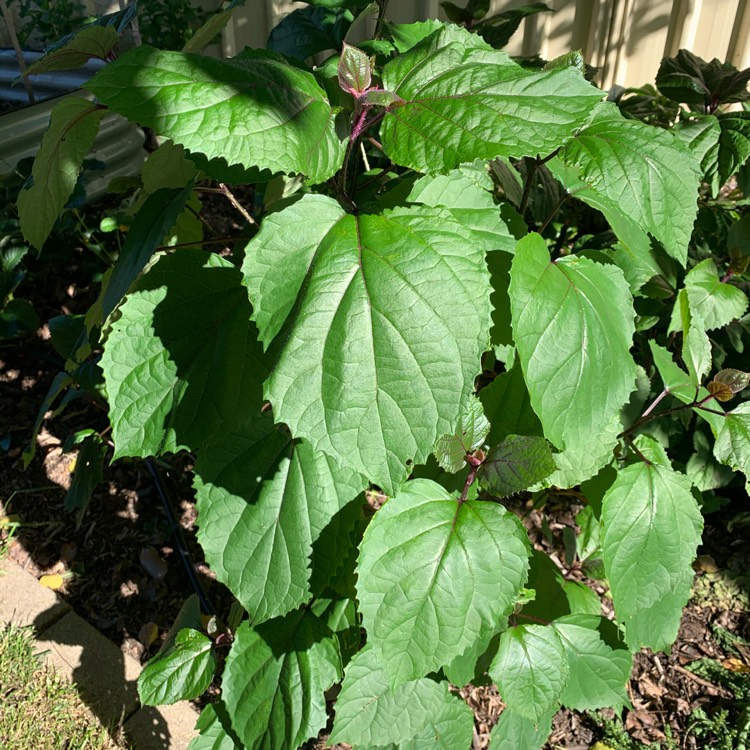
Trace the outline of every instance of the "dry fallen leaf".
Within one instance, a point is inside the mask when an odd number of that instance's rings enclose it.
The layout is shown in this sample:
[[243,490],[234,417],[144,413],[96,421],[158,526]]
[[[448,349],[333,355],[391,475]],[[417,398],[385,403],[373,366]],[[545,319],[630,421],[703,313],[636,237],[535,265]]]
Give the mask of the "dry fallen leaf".
[[750,668],[739,659],[732,657],[722,660],[722,666],[731,671],[742,674],[746,674],[750,673]]
[[146,622],[140,629],[138,637],[139,641],[148,649],[157,639],[159,632],[158,626],[152,622]]
[[140,564],[151,577],[158,581],[163,580],[166,575],[168,569],[168,565],[160,556],[156,549],[152,547],[146,547],[141,550],[140,557]]
[[39,580],[40,585],[44,587],[52,590],[56,590],[60,588],[63,584],[64,579],[62,575],[58,574],[52,574],[48,575],[43,575]]

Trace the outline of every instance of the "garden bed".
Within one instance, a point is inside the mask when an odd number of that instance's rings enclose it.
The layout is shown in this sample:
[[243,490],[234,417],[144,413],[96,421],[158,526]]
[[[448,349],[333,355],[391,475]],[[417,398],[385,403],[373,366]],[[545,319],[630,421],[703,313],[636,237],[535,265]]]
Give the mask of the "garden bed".
[[[89,426],[106,438],[109,428],[106,414],[98,402],[82,401],[45,423],[32,464],[24,472],[22,454],[42,401],[60,365],[44,327],[28,339],[5,343],[0,351],[0,437],[2,441],[3,511],[19,521],[7,554],[35,575],[62,574],[61,593],[79,614],[141,663],[157,651],[185,599],[196,592],[195,582],[187,574],[180,550],[190,556],[199,586],[218,613],[226,616],[232,597],[215,580],[203,560],[195,535],[196,516],[191,485],[192,457],[183,453],[155,466],[167,489],[182,541],[178,541],[152,476],[141,460],[121,460],[105,467],[104,482],[97,487],[80,525],[62,507],[74,456],[61,451],[67,436]],[[670,655],[638,654],[629,690],[633,709],[624,713],[624,726],[605,712],[597,717],[565,711],[558,714],[548,747],[582,750],[602,739],[614,748],[638,748],[642,743],[659,742],[661,747],[704,748],[721,736],[722,710],[731,724],[738,714],[738,700],[750,694],[750,607],[747,600],[750,589],[750,525],[743,522],[746,498],[737,497],[721,511],[708,516],[692,599],[684,613],[679,637]],[[62,312],[85,312],[97,289],[80,247],[62,272],[49,267],[32,274],[18,293],[31,300],[43,321]],[[576,506],[569,496],[548,502],[543,512],[532,508],[523,497],[511,505],[522,516],[535,544],[553,556],[567,576],[604,590],[602,585],[584,578],[580,570],[565,565],[565,529],[574,527]],[[485,748],[503,705],[493,687],[463,690],[476,715],[475,748]],[[237,213],[209,197],[206,214],[218,237],[237,231]],[[689,671],[698,660],[706,660],[703,672]],[[215,693],[215,685],[198,703],[203,703]],[[623,726],[629,733],[615,743]]]

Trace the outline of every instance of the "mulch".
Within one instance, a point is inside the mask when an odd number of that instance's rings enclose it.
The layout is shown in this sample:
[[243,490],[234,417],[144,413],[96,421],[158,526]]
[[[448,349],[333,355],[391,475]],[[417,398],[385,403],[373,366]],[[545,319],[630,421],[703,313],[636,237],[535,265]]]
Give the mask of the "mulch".
[[[34,574],[61,573],[65,579],[60,592],[80,615],[135,658],[145,661],[156,652],[185,599],[196,591],[183,565],[173,528],[152,479],[142,461],[124,459],[105,467],[105,481],[96,489],[80,525],[62,508],[75,454],[62,451],[66,439],[82,428],[94,428],[106,439],[110,431],[106,414],[98,402],[74,401],[62,414],[47,420],[40,434],[35,458],[24,471],[22,455],[48,387],[60,367],[44,327],[36,335],[22,341],[0,343],[0,511],[20,520],[8,550],[12,558]],[[706,517],[706,529],[696,568],[694,595],[684,613],[678,639],[670,654],[638,653],[629,690],[633,709],[624,711],[624,723],[631,738],[646,745],[674,737],[678,747],[698,749],[711,746],[696,737],[693,726],[696,708],[708,713],[735,708],[736,696],[721,680],[693,674],[687,667],[701,659],[709,659],[732,676],[750,678],[750,649],[731,635],[750,641],[750,535],[745,494],[737,495],[727,507]],[[158,466],[204,594],[220,612],[228,612],[231,597],[206,566],[195,538],[195,510],[191,482],[192,457],[183,453]],[[64,268],[37,275],[17,293],[31,299],[42,320],[64,312],[85,312],[96,290],[79,259],[85,251]],[[575,527],[575,515],[581,506],[575,498],[566,497],[551,501],[543,511],[532,509],[520,498],[512,508],[523,517],[535,545],[553,555],[564,574],[604,591],[601,583],[586,579],[579,568],[565,566],[563,529]],[[591,716],[564,710],[556,716],[548,748],[585,750],[598,740],[612,712]],[[476,717],[474,748],[485,748],[504,704],[493,687],[481,687],[462,690]],[[237,220],[209,196],[209,221],[218,236],[237,231]]]

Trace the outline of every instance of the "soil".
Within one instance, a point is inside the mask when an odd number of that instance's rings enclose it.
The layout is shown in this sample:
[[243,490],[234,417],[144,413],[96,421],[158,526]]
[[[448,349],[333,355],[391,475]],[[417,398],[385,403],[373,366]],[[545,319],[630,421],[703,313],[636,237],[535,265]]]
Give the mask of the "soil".
[[[65,441],[81,429],[94,428],[105,440],[110,432],[105,409],[95,400],[76,400],[61,414],[47,418],[37,440],[36,454],[26,470],[22,456],[44,397],[61,364],[44,326],[35,335],[12,342],[0,342],[0,466],[2,481],[0,513],[19,521],[9,545],[9,556],[35,575],[59,573],[64,577],[60,592],[80,615],[138,660],[144,661],[157,651],[185,599],[196,592],[196,584],[219,614],[228,612],[231,597],[206,567],[195,534],[196,515],[191,484],[192,457],[185,453],[155,464],[178,524],[171,523],[149,469],[141,460],[120,460],[104,468],[104,481],[98,486],[80,523],[62,508],[76,452],[65,450]],[[696,566],[694,594],[684,613],[678,639],[670,654],[638,653],[629,690],[633,709],[624,711],[624,724],[636,747],[674,738],[676,748],[711,748],[711,737],[700,739],[694,727],[696,709],[701,708],[710,716],[723,709],[735,711],[738,697],[729,678],[747,680],[750,693],[750,650],[744,642],[750,640],[750,529],[744,492],[720,511],[707,516],[704,540]],[[30,298],[42,321],[64,312],[85,312],[97,290],[79,247],[61,268],[41,270],[18,290],[18,296]],[[575,496],[552,498],[542,513],[520,498],[512,507],[523,518],[535,545],[551,555],[566,577],[579,579],[606,595],[606,586],[586,578],[578,565],[565,565],[564,529],[575,529],[575,515],[582,506]],[[583,750],[610,736],[603,733],[614,714],[585,715],[563,710],[556,716],[548,748]],[[474,749],[485,748],[504,704],[493,687],[462,689],[476,716]],[[209,226],[216,237],[236,234],[242,219],[217,195],[206,199]],[[704,658],[719,667],[710,677],[693,674],[687,667]],[[187,574],[180,549],[186,553],[197,575],[194,583]]]

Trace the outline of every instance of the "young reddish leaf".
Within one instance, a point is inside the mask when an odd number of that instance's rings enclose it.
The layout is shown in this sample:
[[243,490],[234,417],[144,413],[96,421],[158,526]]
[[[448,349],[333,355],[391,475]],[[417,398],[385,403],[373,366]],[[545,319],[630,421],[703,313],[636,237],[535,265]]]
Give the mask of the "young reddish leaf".
[[362,93],[371,86],[371,68],[369,56],[361,50],[344,42],[338,66],[338,82],[343,91],[356,95]]

